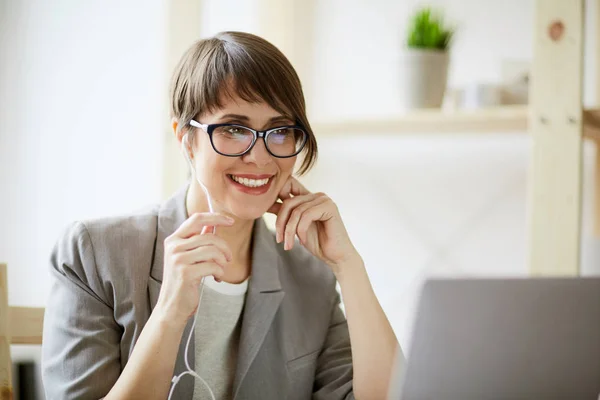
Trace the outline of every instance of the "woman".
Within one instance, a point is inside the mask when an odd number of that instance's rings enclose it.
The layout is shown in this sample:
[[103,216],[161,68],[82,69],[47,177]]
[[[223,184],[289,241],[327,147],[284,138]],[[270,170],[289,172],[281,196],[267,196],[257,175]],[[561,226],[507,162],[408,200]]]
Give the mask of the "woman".
[[[43,344],[43,378],[48,398],[166,399],[219,398],[258,399],[385,399],[395,357],[402,357],[398,342],[373,292],[361,258],[349,238],[334,202],[323,193],[311,193],[292,176],[298,157],[302,157],[300,173],[306,172],[316,160],[317,146],[308,121],[300,81],[286,57],[267,41],[248,33],[228,32],[195,43],[182,57],[172,80],[171,107],[174,134],[188,156],[196,177],[164,204],[133,216],[74,223],[54,248],[51,260],[53,288],[46,311]],[[261,218],[266,211],[277,215],[275,235],[268,230]],[[338,281],[344,300],[347,322],[339,306]],[[184,375],[188,365],[202,380]],[[197,310],[197,325],[192,322]]]

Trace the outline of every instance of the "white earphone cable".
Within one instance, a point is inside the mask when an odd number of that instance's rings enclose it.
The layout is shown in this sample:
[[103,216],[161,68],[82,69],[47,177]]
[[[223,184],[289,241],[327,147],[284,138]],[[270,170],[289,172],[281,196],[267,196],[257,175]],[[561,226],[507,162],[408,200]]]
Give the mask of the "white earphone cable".
[[[168,400],[171,400],[171,395],[172,397],[176,385],[183,376],[190,375],[200,380],[208,390],[212,400],[216,400],[213,392],[207,382],[190,367],[188,357],[188,350],[198,317],[204,286],[204,278],[202,278],[199,289],[199,300],[192,325],[186,342],[184,358],[185,365],[187,370],[172,378],[172,385],[169,392]],[[182,141],[182,150],[190,168],[193,179],[197,181],[203,190],[206,196],[210,213],[213,213],[214,211],[211,197],[206,187],[198,178],[195,169],[191,160],[187,146],[188,142],[188,133],[186,133]],[[213,234],[216,234],[216,227],[213,227]]]

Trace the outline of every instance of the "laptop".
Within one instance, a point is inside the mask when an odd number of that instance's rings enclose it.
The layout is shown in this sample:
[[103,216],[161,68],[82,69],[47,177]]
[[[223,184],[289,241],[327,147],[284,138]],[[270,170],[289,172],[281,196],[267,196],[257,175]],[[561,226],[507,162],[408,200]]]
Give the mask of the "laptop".
[[414,400],[437,399],[463,400],[474,399],[600,399],[600,277],[594,278],[523,278],[501,279],[436,279],[427,281],[421,292],[406,363],[397,372],[390,391],[390,399]]

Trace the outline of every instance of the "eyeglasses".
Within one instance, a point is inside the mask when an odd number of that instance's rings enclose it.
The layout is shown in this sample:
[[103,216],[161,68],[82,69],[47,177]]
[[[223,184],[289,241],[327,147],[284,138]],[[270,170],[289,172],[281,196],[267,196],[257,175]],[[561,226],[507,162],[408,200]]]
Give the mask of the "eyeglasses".
[[231,124],[202,124],[194,120],[190,120],[190,125],[203,130],[209,135],[213,149],[218,153],[224,156],[234,157],[243,155],[249,152],[254,146],[258,138],[263,138],[267,151],[273,156],[279,158],[289,158],[295,156],[300,153],[306,143],[308,136],[304,128],[298,125],[284,126],[274,128],[262,131],[258,131],[241,125]]

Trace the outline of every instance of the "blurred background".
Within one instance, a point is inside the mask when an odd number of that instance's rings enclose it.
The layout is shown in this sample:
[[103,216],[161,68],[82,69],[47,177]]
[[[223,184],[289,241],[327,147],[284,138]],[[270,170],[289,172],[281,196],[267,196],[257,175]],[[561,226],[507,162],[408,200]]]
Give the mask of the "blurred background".
[[[449,48],[446,87],[440,107],[445,113],[462,108],[477,112],[499,107],[526,117],[527,92],[534,45],[535,0],[443,0],[424,2],[409,0],[310,0],[304,1],[250,0],[85,0],[0,0],[0,260],[8,265],[9,305],[44,306],[49,293],[49,254],[62,229],[73,220],[124,214],[164,200],[186,180],[186,172],[169,128],[167,89],[173,65],[192,41],[226,30],[243,30],[264,36],[285,51],[301,76],[320,151],[317,167],[301,179],[312,191],[324,191],[337,202],[352,238],[366,263],[375,290],[405,350],[408,346],[413,315],[421,284],[429,276],[527,276],[527,192],[531,137],[518,126],[492,132],[423,132],[406,129],[399,135],[385,124],[360,124],[349,134],[331,134],[326,130],[340,121],[377,121],[395,116],[414,106],[414,98],[407,100],[407,38],[415,13],[427,4],[444,15],[444,23],[456,28]],[[581,274],[600,274],[600,241],[593,231],[595,145],[584,141],[581,252]],[[598,13],[598,1],[587,0],[586,9],[583,103],[587,108],[599,104],[597,66],[599,27],[592,17]],[[39,360],[39,347],[12,346],[13,361]]]

